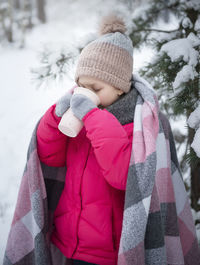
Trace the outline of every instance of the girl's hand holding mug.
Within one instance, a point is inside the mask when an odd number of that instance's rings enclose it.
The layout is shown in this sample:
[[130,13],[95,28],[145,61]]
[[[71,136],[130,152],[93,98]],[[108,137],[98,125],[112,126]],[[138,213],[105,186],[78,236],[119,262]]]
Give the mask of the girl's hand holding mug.
[[59,130],[68,136],[72,137],[76,137],[84,125],[82,121],[82,119],[88,112],[94,108],[95,108],[101,103],[99,98],[96,93],[86,88],[80,87],[76,87],[74,90],[73,94],[71,95],[66,96],[67,103],[69,107],[67,112],[65,108],[65,113],[64,113],[58,126]]

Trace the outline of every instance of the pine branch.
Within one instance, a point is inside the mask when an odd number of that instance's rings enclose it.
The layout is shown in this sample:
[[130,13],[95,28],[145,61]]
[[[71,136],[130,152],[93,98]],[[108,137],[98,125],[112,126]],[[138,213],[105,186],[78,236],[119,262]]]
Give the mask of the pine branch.
[[144,31],[142,32],[147,31],[152,31],[159,32],[168,33],[177,32],[181,29],[179,28],[175,29],[170,31],[158,29],[155,29],[151,28],[153,29],[148,28],[150,29],[147,28],[145,29],[139,29],[132,31],[135,32],[139,32]]

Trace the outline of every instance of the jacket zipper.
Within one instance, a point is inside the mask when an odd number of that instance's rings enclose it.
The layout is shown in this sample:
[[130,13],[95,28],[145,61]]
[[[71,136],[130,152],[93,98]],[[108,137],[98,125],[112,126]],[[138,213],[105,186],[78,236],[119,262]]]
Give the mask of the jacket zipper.
[[[78,239],[78,227],[81,213],[82,209],[82,201],[81,192],[82,182],[82,178],[81,181],[80,194],[81,208],[79,216],[77,223],[77,241],[76,246],[72,254],[72,259],[77,249],[78,243],[79,242]],[[84,172],[87,164],[88,159],[90,152],[91,145],[90,143],[88,154],[85,165],[83,172]]]

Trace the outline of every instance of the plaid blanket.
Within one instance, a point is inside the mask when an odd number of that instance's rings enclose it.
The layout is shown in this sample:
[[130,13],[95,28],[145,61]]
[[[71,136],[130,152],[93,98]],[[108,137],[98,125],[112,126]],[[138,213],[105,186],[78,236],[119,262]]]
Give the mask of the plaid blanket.
[[[200,265],[200,251],[197,241],[197,237],[188,197],[186,192],[177,157],[174,139],[168,119],[159,109],[159,105],[155,92],[148,82],[137,74],[133,74],[134,85],[138,92],[133,120],[133,142],[126,187],[122,229],[118,257],[118,265],[169,265],[173,264],[180,265]],[[51,167],[44,164],[38,159],[36,133],[41,117],[35,127],[29,144],[26,163],[18,193],[18,197],[5,251],[3,265],[13,264],[18,265],[63,265],[72,264],[72,260],[65,257],[50,241],[50,237],[53,227],[53,214],[58,202],[64,186],[67,167]]]

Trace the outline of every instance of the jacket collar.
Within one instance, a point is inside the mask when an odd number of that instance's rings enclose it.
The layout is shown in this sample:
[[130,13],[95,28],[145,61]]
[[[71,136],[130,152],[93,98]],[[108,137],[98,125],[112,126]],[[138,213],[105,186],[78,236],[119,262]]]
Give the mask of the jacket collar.
[[114,115],[119,121],[122,125],[133,122],[136,103],[138,92],[134,85],[133,75],[132,74],[131,83],[131,87],[129,92],[127,93],[122,94],[115,102],[104,108],[108,111]]

